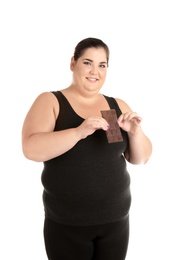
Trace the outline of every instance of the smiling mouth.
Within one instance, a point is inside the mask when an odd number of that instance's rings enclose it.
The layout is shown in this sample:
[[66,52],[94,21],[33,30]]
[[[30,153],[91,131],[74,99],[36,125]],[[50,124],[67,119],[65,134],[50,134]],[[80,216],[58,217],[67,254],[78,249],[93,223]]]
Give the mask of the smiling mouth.
[[99,79],[88,77],[87,77],[88,80],[94,82],[95,82]]

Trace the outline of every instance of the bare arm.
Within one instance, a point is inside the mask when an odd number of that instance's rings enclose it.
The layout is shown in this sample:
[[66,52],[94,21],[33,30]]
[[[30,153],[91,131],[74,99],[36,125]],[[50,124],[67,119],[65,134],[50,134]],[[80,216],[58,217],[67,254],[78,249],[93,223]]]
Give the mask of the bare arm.
[[72,148],[78,141],[84,138],[91,134],[95,131],[100,128],[107,130],[108,126],[106,121],[101,117],[90,117],[84,121],[81,125],[75,128],[68,129],[60,131],[54,131],[55,124],[59,113],[59,105],[55,96],[52,93],[46,92],[39,95],[34,102],[31,107],[27,114],[23,124],[22,133],[22,147],[25,157],[31,160],[40,162],[48,160],[60,155],[66,152]]
[[150,140],[144,133],[140,124],[142,120],[143,119],[136,114],[138,113],[133,112],[129,106],[123,101],[118,99],[117,101],[122,111],[122,115],[118,118],[118,123],[120,127],[128,133],[129,141],[129,149],[125,151],[125,157],[127,161],[133,164],[144,164],[147,162],[151,155],[152,151],[152,145]]

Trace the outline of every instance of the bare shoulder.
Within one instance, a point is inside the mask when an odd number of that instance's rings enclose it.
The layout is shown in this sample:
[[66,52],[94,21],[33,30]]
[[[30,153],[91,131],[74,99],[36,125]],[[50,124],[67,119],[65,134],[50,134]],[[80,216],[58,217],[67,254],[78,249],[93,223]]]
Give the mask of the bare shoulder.
[[59,104],[57,99],[55,95],[51,92],[43,92],[37,96],[33,102],[27,114],[27,117],[33,117],[31,118],[39,117],[43,115],[45,116],[43,117],[51,117],[49,116],[53,113],[55,118],[57,118],[59,111]]
[[37,96],[37,99],[36,97],[35,102],[42,103],[40,102],[45,102],[47,103],[48,102],[49,104],[50,100],[52,104],[55,103],[57,103],[57,100],[55,96],[52,92],[50,92],[46,91],[48,92],[43,92]]
[[57,109],[59,109],[59,104],[57,99],[55,95],[51,92],[42,92],[42,93],[38,95],[33,103],[33,106],[36,107],[42,107],[42,109],[52,108]]
[[128,112],[132,112],[132,110],[128,104],[123,100],[119,98],[115,98],[115,99],[118,104],[120,108],[123,113]]
[[43,132],[52,131],[54,128],[55,123],[57,116],[59,112],[59,104],[54,94],[50,92],[43,92],[37,96],[30,108],[25,118],[22,131],[23,135],[24,136],[28,136],[33,133],[39,132]]

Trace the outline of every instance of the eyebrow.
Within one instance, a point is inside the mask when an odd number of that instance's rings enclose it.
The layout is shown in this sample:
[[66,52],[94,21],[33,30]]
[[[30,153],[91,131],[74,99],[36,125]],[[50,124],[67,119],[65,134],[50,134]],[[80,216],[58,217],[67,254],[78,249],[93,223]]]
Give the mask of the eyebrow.
[[[85,58],[87,59],[83,59],[83,62],[85,60],[86,61],[93,62],[93,60],[89,59]],[[107,62],[100,62],[100,64],[107,64]]]

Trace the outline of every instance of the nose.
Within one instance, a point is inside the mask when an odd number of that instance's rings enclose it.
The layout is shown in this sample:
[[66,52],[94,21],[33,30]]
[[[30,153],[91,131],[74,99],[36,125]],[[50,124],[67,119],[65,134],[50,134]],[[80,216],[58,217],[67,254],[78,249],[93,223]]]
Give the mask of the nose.
[[91,68],[90,73],[90,74],[95,75],[99,74],[98,73],[98,71],[97,67],[93,65]]

